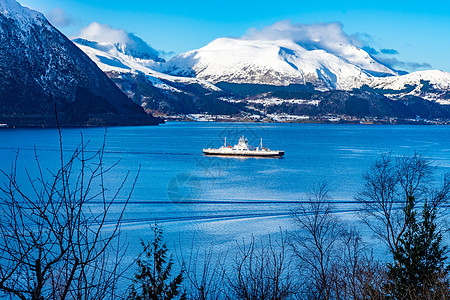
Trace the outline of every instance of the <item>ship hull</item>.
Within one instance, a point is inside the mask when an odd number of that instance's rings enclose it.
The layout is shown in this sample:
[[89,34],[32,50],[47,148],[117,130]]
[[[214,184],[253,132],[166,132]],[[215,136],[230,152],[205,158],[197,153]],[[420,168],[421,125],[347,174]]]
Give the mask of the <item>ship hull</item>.
[[220,151],[212,149],[204,149],[203,152],[205,155],[214,156],[225,156],[246,157],[261,157],[276,158],[280,158],[284,155],[284,151],[266,151],[268,152],[260,151]]

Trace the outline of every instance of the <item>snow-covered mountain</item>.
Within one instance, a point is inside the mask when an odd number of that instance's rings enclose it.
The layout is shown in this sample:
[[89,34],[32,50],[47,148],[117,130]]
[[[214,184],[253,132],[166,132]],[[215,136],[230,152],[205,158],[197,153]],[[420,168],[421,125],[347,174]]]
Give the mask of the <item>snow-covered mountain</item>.
[[175,83],[190,84],[198,84],[208,90],[215,91],[220,91],[220,89],[209,82],[201,79],[186,77],[181,77],[173,76],[156,71],[154,69],[160,69],[163,62],[159,59],[156,60],[137,57],[122,50],[126,49],[126,45],[109,43],[102,43],[80,39],[74,39],[73,42],[85,53],[106,73],[114,73],[123,74],[128,73],[132,74],[137,73],[141,73],[147,76],[148,80],[156,87],[162,89],[181,92],[176,88],[170,85],[171,82]]
[[132,47],[126,43],[99,42],[95,41],[91,41],[86,39],[80,38],[76,38],[72,40],[76,45],[80,45],[97,50],[100,52],[108,54],[110,56],[116,57],[122,60],[126,61],[130,61],[146,67],[154,67],[161,63],[165,61],[159,57],[159,53],[155,51],[154,53],[148,53],[148,51],[142,52],[136,50],[135,47]]
[[55,124],[55,105],[58,111],[61,125],[87,125],[102,124],[106,122],[110,125],[141,124],[151,124],[157,122],[137,105],[130,100],[82,51],[50,24],[42,14],[22,6],[14,0],[0,0],[0,119],[0,123],[6,123],[18,125],[50,125]]
[[374,60],[368,53],[363,50],[353,46],[344,45],[339,51],[335,51],[338,55],[319,49],[307,49],[290,40],[255,40],[224,38],[219,38],[202,48],[181,54],[164,64],[162,70],[171,75],[197,77],[214,83],[221,82],[280,85],[299,84],[311,83],[322,90],[333,89],[340,89],[345,90],[353,88],[374,75],[381,76],[387,76],[398,75],[395,71]]
[[36,26],[41,27],[45,27],[46,30],[52,31],[54,30],[43,15],[38,12],[22,6],[15,0],[0,0],[0,13],[3,21],[13,22],[17,29],[25,33],[29,33]]
[[122,51],[123,47],[121,45],[109,43],[88,41],[83,39],[76,39],[72,41],[86,54],[90,57],[107,76],[115,82],[117,86],[135,102],[139,104],[145,109],[150,112],[166,114],[193,113],[198,113],[204,111],[215,111],[216,107],[220,106],[225,110],[216,113],[233,112],[239,111],[233,105],[217,100],[223,94],[222,90],[213,84],[205,80],[197,78],[173,76],[156,71],[155,69],[160,69],[162,63],[158,58],[156,61],[152,59],[145,59],[131,55]]
[[327,50],[309,45],[302,45],[290,40],[266,40],[219,38],[202,48],[181,54],[166,63],[161,64],[163,71],[169,74],[199,78],[215,83],[224,82],[239,84],[262,84],[282,86],[311,83],[318,90],[346,90],[361,89],[385,95],[391,99],[399,99],[405,96],[417,96],[443,104],[450,104],[449,98],[450,84],[450,73],[435,70],[414,72],[410,74],[400,75],[395,71],[376,60],[364,50],[348,44],[338,44]]
[[[234,97],[240,97],[246,93],[235,94],[236,90],[245,89],[246,84],[276,86],[300,85],[300,91],[302,85],[312,84],[316,90],[323,91],[343,90],[350,91],[357,89],[383,95],[391,99],[400,99],[406,96],[417,96],[443,104],[450,104],[448,97],[450,86],[449,73],[438,71],[423,71],[400,76],[393,70],[376,61],[366,51],[350,45],[337,45],[328,51],[308,46],[302,46],[290,40],[279,40],[275,41],[221,38],[214,41],[201,49],[190,51],[173,58],[167,62],[136,57],[125,52],[116,44],[95,42],[78,39],[74,41],[116,84],[136,102],[147,108],[152,107],[157,110],[170,111],[174,105],[179,106],[178,112],[184,112],[189,105],[185,96],[194,97],[207,93],[218,93],[222,92],[215,84],[234,94]],[[186,90],[186,86],[201,86],[202,90]],[[149,93],[143,92],[142,84],[153,90]],[[178,100],[167,100],[168,94]],[[162,104],[155,106],[154,102],[160,102],[163,98]],[[243,88],[236,88],[237,84]]]
[[450,104],[450,97],[447,96],[450,91],[450,73],[437,70],[431,70],[427,71],[420,71],[411,73],[406,75],[378,78],[370,78],[361,83],[373,91],[384,94],[386,96],[392,99],[397,99],[406,96],[417,96],[431,101],[435,101],[442,104]]

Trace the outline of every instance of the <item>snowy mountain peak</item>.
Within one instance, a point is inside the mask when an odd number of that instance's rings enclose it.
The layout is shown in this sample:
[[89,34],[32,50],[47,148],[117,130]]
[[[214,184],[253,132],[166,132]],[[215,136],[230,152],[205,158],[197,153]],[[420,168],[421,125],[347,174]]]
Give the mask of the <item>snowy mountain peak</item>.
[[250,40],[231,38],[226,38],[224,37],[216,39],[205,46],[200,50],[211,51],[221,51],[229,49],[233,50],[237,48],[251,48],[251,47],[264,49],[271,48],[276,48],[281,46],[288,47],[292,47],[299,46],[292,41],[284,39],[278,40],[272,41],[274,40]]
[[0,14],[5,18],[13,20],[17,22],[22,30],[27,31],[34,25],[45,26],[49,29],[51,28],[46,19],[42,14],[26,7],[24,7],[14,0],[0,0]]
[[369,54],[364,50],[355,46],[346,44],[348,45],[340,45],[334,49],[330,52],[338,56],[359,67],[369,73],[375,76],[383,76],[398,75],[398,73],[392,69],[382,64],[377,61]]
[[268,84],[275,85],[304,84],[309,82],[322,89],[347,89],[353,87],[355,83],[370,77],[374,74],[395,75],[393,71],[372,59],[365,51],[355,47],[343,47],[339,51],[341,55],[329,52],[323,49],[307,49],[291,40],[266,40],[219,38],[202,48],[184,53],[172,59],[164,66],[163,71],[173,75],[198,77],[216,83],[222,81],[237,83]]
[[129,59],[140,60],[143,65],[149,66],[153,65],[159,62],[164,62],[164,60],[158,57],[158,53],[156,50],[150,51],[149,52],[148,47],[140,49],[139,47],[133,46],[127,43],[122,43],[102,42],[92,41],[85,39],[81,38],[77,38],[72,41],[78,44],[87,46],[91,48],[95,49],[111,54],[111,55],[127,57]]
[[125,55],[131,56],[135,58],[148,60],[152,60],[156,62],[163,62],[164,60],[159,57],[159,52],[154,49],[150,47],[145,43],[139,43],[132,41],[128,43],[108,43],[115,47],[119,52]]
[[141,59],[152,60],[156,62],[160,62],[165,61],[159,56],[159,52],[153,48],[146,42],[138,36],[123,29],[114,28],[107,24],[101,24],[97,22],[93,22],[80,30],[79,39],[89,41],[89,47],[100,47],[103,51],[106,45],[109,47],[113,47],[122,54]]

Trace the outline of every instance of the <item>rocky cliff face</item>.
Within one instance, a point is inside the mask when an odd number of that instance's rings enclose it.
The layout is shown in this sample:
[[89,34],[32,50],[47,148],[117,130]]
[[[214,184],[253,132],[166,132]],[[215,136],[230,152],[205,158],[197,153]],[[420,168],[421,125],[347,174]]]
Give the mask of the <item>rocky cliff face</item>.
[[134,103],[75,45],[48,22],[42,14],[23,7],[14,0],[0,0],[0,122],[18,126],[49,126],[56,124],[55,111],[57,111],[60,124],[65,126],[102,125],[133,125],[156,124],[158,120],[146,114],[140,106]]

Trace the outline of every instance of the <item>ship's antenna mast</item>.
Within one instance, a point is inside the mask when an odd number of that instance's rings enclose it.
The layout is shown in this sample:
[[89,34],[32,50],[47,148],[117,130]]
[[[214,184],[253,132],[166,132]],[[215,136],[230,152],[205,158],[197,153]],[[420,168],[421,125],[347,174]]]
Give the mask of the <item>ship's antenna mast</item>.
[[227,143],[226,140],[227,138],[225,136],[225,140],[224,147],[227,147]]
[[263,149],[262,137],[261,139],[261,145],[260,143],[261,149]]

